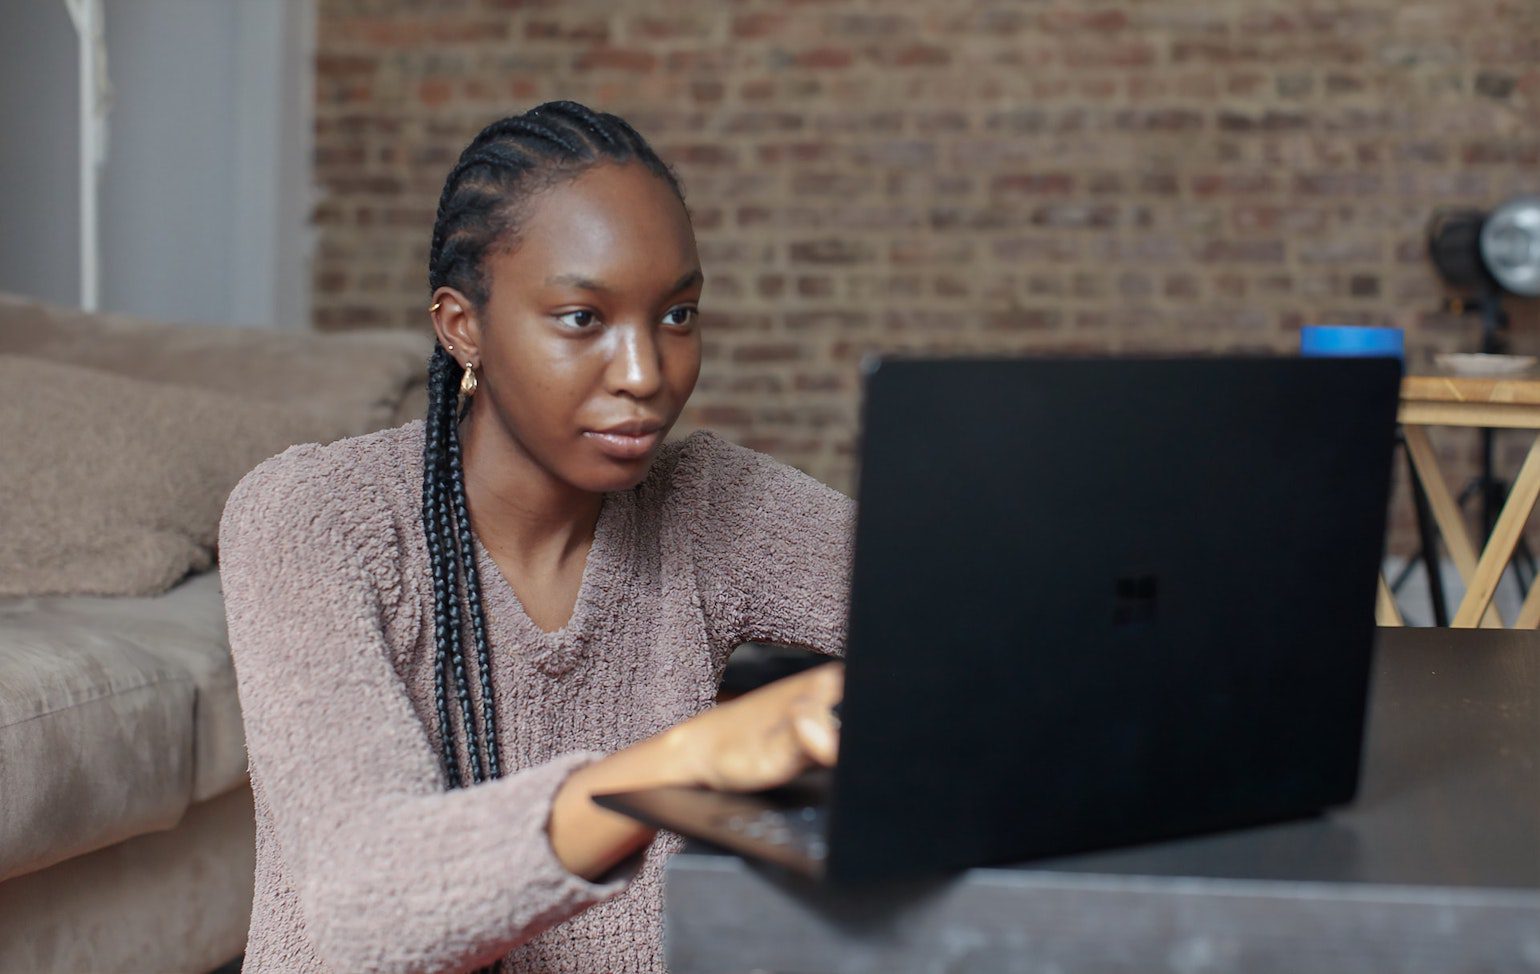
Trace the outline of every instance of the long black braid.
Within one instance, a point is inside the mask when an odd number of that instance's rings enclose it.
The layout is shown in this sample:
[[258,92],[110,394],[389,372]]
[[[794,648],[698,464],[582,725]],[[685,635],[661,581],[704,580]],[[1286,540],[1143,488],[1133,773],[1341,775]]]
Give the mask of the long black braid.
[[[479,309],[490,296],[484,258],[491,246],[516,246],[524,204],[536,191],[575,177],[599,163],[639,163],[665,181],[683,201],[683,192],[677,176],[626,121],[570,101],[555,101],[490,124],[466,147],[448,176],[439,201],[429,260],[430,291],[446,286],[459,290]],[[456,737],[463,740],[472,785],[502,777],[485,619],[464,482],[459,426],[470,404],[458,404],[462,367],[442,346],[436,346],[428,366],[428,405],[425,427],[422,521],[430,559],[435,605],[435,705],[442,744],[441,757],[448,788],[465,787],[457,757]],[[461,598],[467,607],[476,650],[475,666],[482,711],[479,729],[474,716],[462,645]],[[459,719],[456,732],[447,688],[452,680]]]

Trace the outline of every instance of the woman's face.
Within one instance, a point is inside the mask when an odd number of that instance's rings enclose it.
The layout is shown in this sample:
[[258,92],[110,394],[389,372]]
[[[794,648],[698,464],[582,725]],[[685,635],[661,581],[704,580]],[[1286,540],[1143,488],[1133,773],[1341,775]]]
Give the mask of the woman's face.
[[639,165],[602,164],[536,195],[526,208],[515,249],[489,251],[484,261],[491,293],[476,317],[474,360],[480,363],[471,423],[491,421],[506,431],[510,445],[562,482],[594,494],[629,488],[642,480],[695,385],[702,359],[698,309],[703,281],[692,228],[682,203],[664,181]]

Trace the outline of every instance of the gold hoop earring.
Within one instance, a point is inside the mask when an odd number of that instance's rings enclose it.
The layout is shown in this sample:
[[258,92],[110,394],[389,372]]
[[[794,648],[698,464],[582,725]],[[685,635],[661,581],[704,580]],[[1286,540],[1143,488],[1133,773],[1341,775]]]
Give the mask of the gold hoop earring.
[[432,313],[437,312],[441,306],[442,302],[435,302],[428,310]]
[[464,369],[460,385],[460,395],[467,397],[474,395],[478,385],[477,378],[474,370],[474,366],[468,363]]

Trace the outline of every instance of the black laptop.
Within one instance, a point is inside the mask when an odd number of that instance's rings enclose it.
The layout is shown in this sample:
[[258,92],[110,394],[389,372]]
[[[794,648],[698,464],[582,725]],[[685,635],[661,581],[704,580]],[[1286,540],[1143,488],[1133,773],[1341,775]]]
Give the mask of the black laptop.
[[599,803],[659,826],[813,876],[843,882],[896,878],[1123,845],[1307,816],[1352,799],[1358,778],[1400,374],[1393,359],[1048,359],[1024,360],[879,360],[867,368],[840,761],[835,769],[756,795],[664,787],[598,797]]

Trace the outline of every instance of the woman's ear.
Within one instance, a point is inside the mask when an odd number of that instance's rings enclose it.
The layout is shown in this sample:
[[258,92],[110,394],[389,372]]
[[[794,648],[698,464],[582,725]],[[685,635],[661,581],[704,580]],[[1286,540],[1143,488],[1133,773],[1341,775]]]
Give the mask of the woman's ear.
[[463,366],[467,364],[479,364],[479,343],[480,327],[475,308],[462,292],[448,286],[438,288],[433,294],[429,310],[439,344],[445,347],[451,356]]

